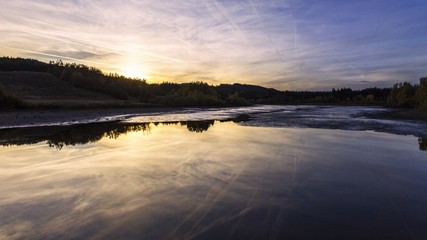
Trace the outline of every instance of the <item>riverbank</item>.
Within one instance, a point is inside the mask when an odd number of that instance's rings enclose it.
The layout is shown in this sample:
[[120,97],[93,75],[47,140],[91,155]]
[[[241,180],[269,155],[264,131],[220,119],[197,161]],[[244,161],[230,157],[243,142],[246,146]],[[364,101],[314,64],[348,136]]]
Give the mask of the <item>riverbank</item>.
[[168,108],[154,107],[152,108],[107,108],[85,109],[63,109],[41,110],[13,110],[0,112],[0,129],[19,127],[44,126],[59,125],[68,125],[98,122],[105,122],[125,119],[126,118],[146,114],[165,113],[173,111],[178,111],[182,109],[178,108]]
[[[274,112],[278,111],[281,112],[279,125],[289,126],[298,125],[301,113],[295,111],[302,107],[311,113],[316,110],[322,111],[323,108],[343,108],[349,110],[349,118],[360,118],[411,121],[418,121],[427,122],[427,113],[411,109],[370,108],[365,111],[349,106],[347,107],[329,106],[288,105],[280,107],[279,105],[271,105],[272,108],[268,108],[269,105],[259,105],[250,107],[245,110],[239,107],[233,108],[214,108],[218,110],[207,114],[202,113],[199,117],[187,115],[189,108],[144,107],[112,108],[94,108],[72,109],[51,109],[13,110],[0,112],[0,129],[24,127],[50,126],[57,125],[71,125],[101,122],[109,122],[123,120],[140,116],[155,115],[160,115],[170,113],[176,113],[182,115],[179,119],[183,118],[187,121],[192,120],[206,120],[207,118],[218,119],[225,119],[231,116],[242,114],[247,114],[254,117],[259,117],[258,113]],[[309,126],[318,128],[331,123],[330,121],[317,123],[313,126]],[[195,112],[206,112],[202,110],[212,110],[212,108],[200,108]],[[333,110],[341,112],[341,110]],[[354,109],[355,113],[351,113]],[[268,110],[264,109],[266,106]]]
[[366,113],[364,116],[368,118],[384,119],[391,120],[406,120],[419,121],[423,121],[427,122],[427,112],[425,111],[418,110],[414,109],[405,109],[401,108],[393,109],[388,108],[388,111],[384,111],[371,113]]

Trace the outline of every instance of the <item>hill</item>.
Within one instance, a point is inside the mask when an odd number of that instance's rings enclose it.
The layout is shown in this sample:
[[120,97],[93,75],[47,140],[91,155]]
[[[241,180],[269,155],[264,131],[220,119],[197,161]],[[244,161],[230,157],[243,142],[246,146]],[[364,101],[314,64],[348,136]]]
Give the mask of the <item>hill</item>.
[[390,92],[390,88],[371,88],[355,91],[349,88],[335,89],[328,91],[281,91],[260,86],[243,84],[222,84],[216,87],[203,82],[177,83],[166,82],[160,83],[149,83],[144,79],[137,79],[125,77],[117,74],[106,74],[96,68],[74,63],[64,63],[60,61],[46,63],[31,59],[0,57],[0,106],[12,108],[21,107],[85,107],[134,105],[139,106],[199,107],[208,106],[228,106],[258,104],[343,104],[384,105]]
[[119,100],[107,95],[72,86],[69,82],[63,81],[49,73],[39,72],[20,72],[14,71],[12,72],[0,72],[0,88],[2,88],[4,92],[19,98],[30,106],[45,107],[78,107],[93,106],[116,105],[124,105],[126,101]]

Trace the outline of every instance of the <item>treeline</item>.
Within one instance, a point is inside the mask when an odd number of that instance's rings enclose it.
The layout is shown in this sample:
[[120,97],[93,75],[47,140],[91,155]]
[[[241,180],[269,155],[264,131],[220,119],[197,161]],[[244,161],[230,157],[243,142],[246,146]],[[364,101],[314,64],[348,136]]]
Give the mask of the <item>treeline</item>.
[[3,57],[0,60],[0,71],[30,71],[51,73],[58,78],[71,84],[76,87],[83,88],[102,93],[119,99],[168,106],[178,106],[182,107],[193,106],[215,106],[261,104],[349,104],[372,105],[385,105],[390,92],[390,88],[370,88],[356,91],[349,88],[335,89],[328,91],[279,91],[275,89],[252,85],[238,84],[222,84],[218,86],[213,86],[202,82],[180,83],[182,84],[168,82],[158,83],[149,83],[144,79],[130,78],[116,74],[106,74],[96,68],[74,63],[64,63],[60,60],[46,63],[31,59]]
[[262,102],[269,103],[285,103],[308,104],[328,104],[369,105],[384,105],[390,90],[389,88],[378,88],[374,87],[361,90],[353,90],[350,88],[333,89],[330,91],[285,91],[278,95],[273,96],[272,98],[266,99]]
[[387,99],[387,106],[394,107],[415,108],[425,110],[427,110],[427,77],[422,77],[424,78],[420,78],[419,84],[412,84],[408,82],[398,83],[393,86]]

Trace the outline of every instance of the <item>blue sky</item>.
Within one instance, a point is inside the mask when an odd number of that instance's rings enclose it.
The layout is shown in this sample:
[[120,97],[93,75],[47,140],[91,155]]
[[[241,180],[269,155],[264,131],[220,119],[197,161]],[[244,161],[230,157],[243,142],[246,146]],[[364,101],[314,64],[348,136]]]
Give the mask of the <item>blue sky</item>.
[[376,86],[380,87],[389,86],[398,81],[417,81],[420,76],[427,76],[427,0],[372,0],[368,1],[296,0],[242,0],[238,1],[202,0],[161,1],[155,0],[99,1],[81,0],[69,1],[47,0],[42,1],[0,0],[0,49],[3,55],[37,58],[44,61],[60,59],[98,67],[106,72],[116,72],[127,76],[145,78],[152,82],[171,81],[176,82],[203,81],[213,84],[236,82],[261,85],[280,89],[305,90],[351,87],[355,89]]

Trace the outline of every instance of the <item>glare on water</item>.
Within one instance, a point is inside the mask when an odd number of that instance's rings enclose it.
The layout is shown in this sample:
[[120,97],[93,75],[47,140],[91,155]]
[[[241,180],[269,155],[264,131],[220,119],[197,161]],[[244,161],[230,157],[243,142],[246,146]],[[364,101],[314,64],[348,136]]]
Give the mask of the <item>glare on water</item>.
[[[246,127],[230,122],[211,122],[206,123],[160,123],[129,127],[129,131],[110,130],[101,137],[87,136],[88,144],[72,144],[68,142],[59,148],[51,147],[44,141],[28,145],[0,147],[0,238],[14,239],[29,238],[36,239],[81,238],[186,239],[200,238],[281,239],[289,237],[307,237],[324,236],[330,239],[381,236],[427,236],[423,223],[427,223],[426,193],[420,189],[427,189],[427,166],[425,152],[419,151],[416,137],[382,133],[335,130]],[[67,133],[84,132],[90,131],[74,130]]]

